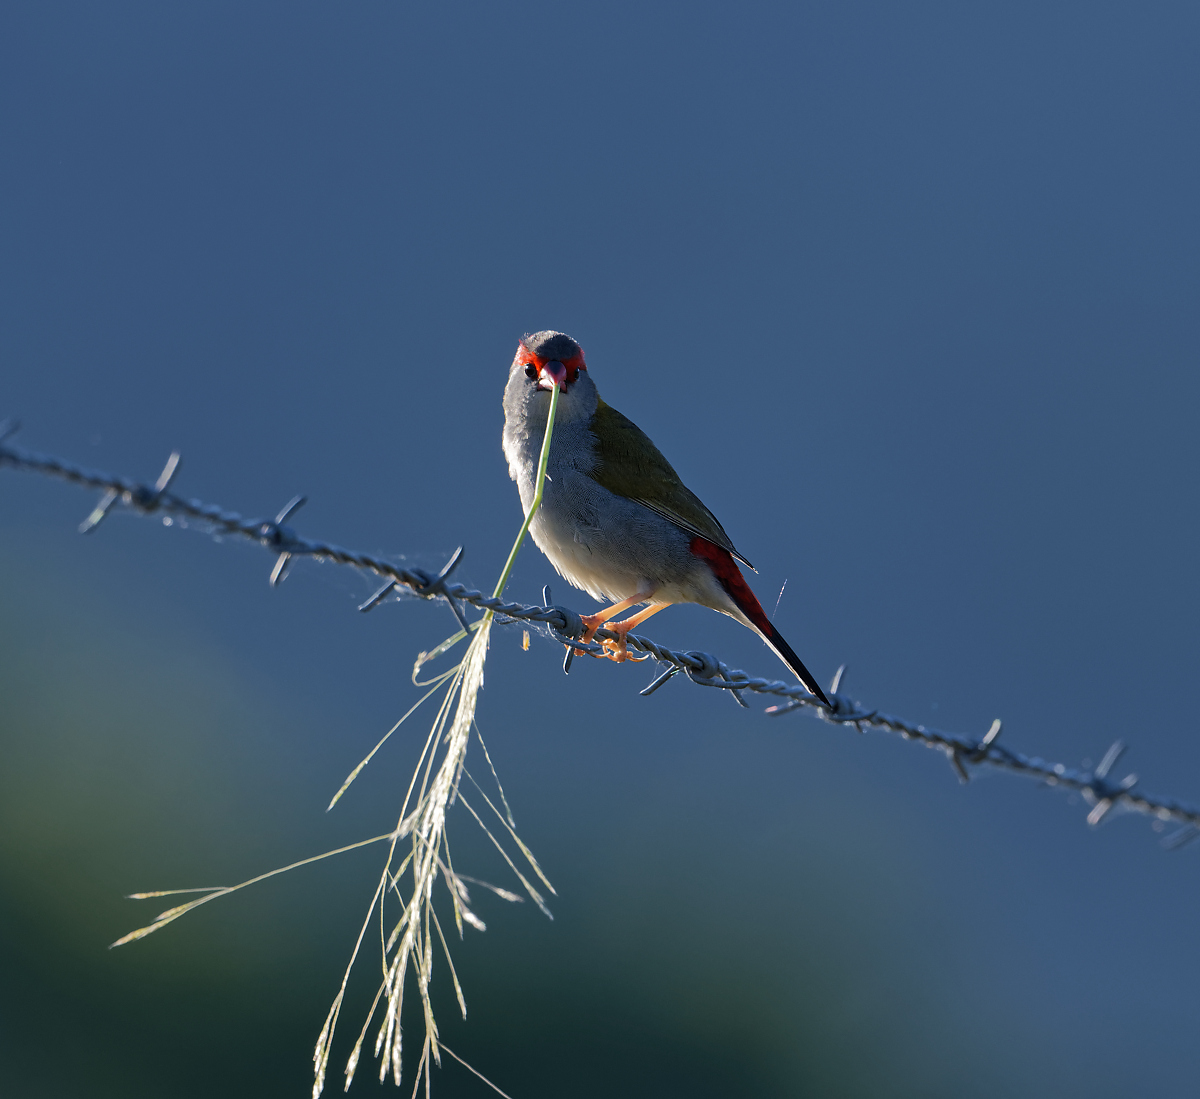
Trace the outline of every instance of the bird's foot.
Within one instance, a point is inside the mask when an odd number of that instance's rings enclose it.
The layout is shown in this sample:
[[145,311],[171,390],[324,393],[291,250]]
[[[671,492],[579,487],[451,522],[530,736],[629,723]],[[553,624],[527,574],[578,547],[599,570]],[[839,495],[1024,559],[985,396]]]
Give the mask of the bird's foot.
[[[627,650],[626,635],[635,623],[632,619],[627,622],[610,622],[608,614],[602,612],[594,615],[581,615],[584,630],[579,640],[585,644],[592,642],[597,631],[603,628],[618,634],[618,639],[602,639],[603,652],[588,652],[587,655],[623,662],[628,658]],[[576,649],[577,654],[584,651]]]
[[614,616],[638,603],[647,601],[653,593],[639,593],[597,614],[580,616],[584,627],[580,640],[583,644],[592,642],[597,631],[604,628],[618,635],[616,639],[604,639],[602,643],[604,652],[588,654],[624,663],[628,656],[626,637],[631,629],[659,610],[663,609],[667,604],[655,604],[621,622],[611,622]]
[[592,615],[580,615],[584,627],[584,631],[579,640],[586,644],[592,641],[597,630],[606,624],[608,616],[603,612]]
[[639,617],[634,615],[631,619],[620,622],[612,622],[605,624],[608,630],[618,635],[617,639],[604,639],[602,643],[604,650],[603,657],[619,663],[625,662],[628,658],[627,635],[632,627],[637,624],[633,619]]

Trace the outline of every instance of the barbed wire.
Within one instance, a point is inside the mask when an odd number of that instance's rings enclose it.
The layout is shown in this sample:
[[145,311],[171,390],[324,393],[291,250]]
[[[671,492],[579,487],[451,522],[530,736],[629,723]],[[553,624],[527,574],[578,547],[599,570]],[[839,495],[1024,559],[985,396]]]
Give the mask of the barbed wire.
[[[358,610],[369,611],[401,588],[427,599],[445,599],[463,630],[471,631],[462,603],[496,613],[499,623],[519,621],[544,624],[568,649],[563,669],[567,671],[576,652],[602,654],[603,645],[580,640],[585,629],[579,613],[552,603],[548,587],[542,592],[546,605],[538,606],[509,601],[449,580],[464,554],[461,546],[437,574],[415,567],[402,567],[380,556],[302,537],[285,522],[307,499],[294,496],[274,518],[247,519],[235,512],[169,491],[180,464],[180,454],[173,452],[153,486],[77,465],[63,459],[18,448],[7,442],[20,426],[8,419],[0,424],[0,466],[48,475],[103,493],[98,503],[80,525],[80,533],[93,532],[116,505],[141,514],[180,515],[209,526],[214,532],[251,539],[277,555],[270,577],[272,587],[283,581],[292,558],[302,556],[356,568],[383,578],[385,582]],[[1141,793],[1134,773],[1116,782],[1108,777],[1127,747],[1121,740],[1114,743],[1094,768],[1074,768],[1018,752],[997,742],[1003,726],[998,718],[981,738],[947,732],[866,707],[841,692],[845,666],[839,668],[828,692],[829,705],[823,704],[798,683],[753,676],[705,652],[673,650],[639,634],[628,633],[627,646],[665,667],[640,694],[647,697],[680,673],[696,685],[726,690],[744,707],[744,692],[774,696],[782,700],[765,711],[775,717],[804,709],[830,724],[887,731],[943,753],[961,782],[969,781],[971,767],[988,767],[1033,778],[1082,796],[1091,807],[1086,821],[1096,826],[1115,808],[1183,825],[1162,843],[1173,850],[1200,836],[1200,809],[1169,797]],[[617,638],[614,632],[601,628],[594,636],[600,640]]]

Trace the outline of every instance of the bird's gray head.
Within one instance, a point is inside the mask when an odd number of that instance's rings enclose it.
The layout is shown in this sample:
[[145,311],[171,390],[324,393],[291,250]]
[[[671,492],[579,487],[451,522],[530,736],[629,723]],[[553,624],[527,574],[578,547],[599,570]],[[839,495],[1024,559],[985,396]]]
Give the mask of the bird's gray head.
[[597,401],[596,391],[588,376],[583,349],[573,338],[561,332],[546,330],[524,336],[520,341],[511,368],[505,395],[506,418],[539,420],[544,425],[551,390],[557,387],[561,390],[556,418],[556,423],[591,417],[595,412]]
[[513,366],[522,368],[527,377],[539,387],[549,390],[557,383],[565,394],[576,380],[581,370],[586,371],[583,349],[574,339],[564,333],[546,330],[524,336],[519,343]]

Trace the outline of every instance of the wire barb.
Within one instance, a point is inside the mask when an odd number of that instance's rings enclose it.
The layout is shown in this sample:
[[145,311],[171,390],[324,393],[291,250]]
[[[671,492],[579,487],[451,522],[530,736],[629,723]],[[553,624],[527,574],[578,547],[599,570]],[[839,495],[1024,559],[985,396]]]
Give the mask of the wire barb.
[[656,691],[671,678],[677,674],[681,669],[673,666],[668,668],[660,674],[646,687],[639,692],[641,696],[646,697],[652,694]]
[[154,493],[156,500],[168,488],[179,468],[181,457],[180,452],[176,451],[171,453],[154,487]]
[[[633,632],[625,638],[629,649],[650,657],[666,667],[641,694],[648,695],[682,671],[696,685],[727,690],[744,706],[744,692],[773,696],[781,700],[766,711],[775,716],[806,709],[830,724],[890,732],[946,754],[961,780],[970,777],[965,764],[987,766],[1081,794],[1092,806],[1088,823],[1096,826],[1115,808],[1184,826],[1163,842],[1169,848],[1183,847],[1200,834],[1200,809],[1172,798],[1148,795],[1137,790],[1138,778],[1133,773],[1114,784],[1107,777],[1126,747],[1118,740],[1092,772],[1025,755],[998,743],[1002,723],[997,719],[981,740],[916,724],[877,710],[868,710],[843,694],[844,664],[832,680],[828,707],[811,696],[802,684],[751,676],[742,670],[731,670],[710,653],[672,650]],[[392,589],[403,585],[422,597],[445,597],[460,624],[469,629],[459,603],[491,611],[514,622],[544,623],[568,647],[565,670],[576,652],[600,653],[602,641],[616,639],[615,632],[601,628],[592,642],[582,642],[583,625],[579,613],[551,603],[549,587],[543,589],[544,606],[516,604],[448,580],[462,556],[461,547],[436,577],[416,568],[402,568],[384,558],[302,538],[283,523],[306,499],[296,496],[274,520],[250,520],[216,506],[176,496],[168,489],[180,461],[175,454],[152,487],[8,444],[16,429],[14,420],[0,422],[0,465],[56,477],[105,494],[89,518],[91,530],[117,502],[143,515],[155,511],[181,515],[207,525],[218,533],[246,537],[279,554],[271,581],[278,584],[292,556],[306,556],[372,573],[388,582],[359,609],[376,607]]]
[[357,607],[358,611],[364,613],[371,610],[385,599],[392,591],[396,589],[396,581],[389,579],[385,584],[380,587],[369,599]]
[[583,631],[583,625],[581,617],[566,609],[553,606],[551,590],[550,585],[544,585],[542,590],[544,605],[549,608],[561,612],[563,620],[563,628],[555,630],[562,636],[566,649],[562,666],[564,675],[569,675],[572,664],[577,651],[571,640],[582,635]]
[[143,513],[149,513],[157,509],[164,494],[179,467],[180,452],[172,452],[158,478],[153,486],[121,483],[109,486],[94,509],[79,526],[79,533],[86,534],[96,529],[109,513],[113,505],[121,499]]
[[[307,496],[297,495],[292,498],[277,515],[274,521],[261,524],[260,531],[260,539],[264,545],[277,547],[286,543],[292,535],[291,531],[283,525],[288,517],[307,502]],[[289,570],[292,552],[283,549],[278,556],[269,578],[270,587],[275,587],[285,579]]]
[[1002,721],[998,718],[993,721],[989,730],[974,749],[968,752],[956,747],[951,747],[946,751],[949,761],[959,778],[961,783],[965,784],[970,781],[970,776],[964,765],[964,760],[976,765],[987,761],[988,750],[1002,731]]
[[106,516],[113,505],[119,497],[119,492],[110,489],[104,493],[97,505],[79,525],[78,530],[79,534],[86,534],[96,529]]
[[1164,849],[1171,851],[1178,850],[1189,844],[1200,836],[1200,826],[1187,824],[1162,840],[1161,844]]
[[426,598],[432,598],[439,595],[445,598],[461,627],[469,634],[470,626],[455,598],[447,589],[445,582],[460,562],[464,553],[464,548],[460,545],[447,563],[436,576],[430,577],[423,570],[413,568],[412,573],[418,578],[427,578],[424,584],[412,587],[415,593]]
[[1110,783],[1107,779],[1108,774],[1126,750],[1126,745],[1120,740],[1116,740],[1091,774],[1091,780],[1083,790],[1084,797],[1095,804],[1087,817],[1087,823],[1092,826],[1097,826],[1136,784],[1138,780],[1136,774],[1129,774],[1119,783]]

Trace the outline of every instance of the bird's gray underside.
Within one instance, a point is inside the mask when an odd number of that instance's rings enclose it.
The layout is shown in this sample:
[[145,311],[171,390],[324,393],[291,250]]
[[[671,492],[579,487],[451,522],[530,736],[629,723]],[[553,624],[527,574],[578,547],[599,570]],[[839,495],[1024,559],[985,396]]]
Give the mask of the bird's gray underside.
[[[566,404],[560,399],[541,506],[529,529],[535,543],[567,581],[599,600],[619,601],[641,594],[656,602],[695,602],[746,621],[704,563],[690,551],[691,533],[642,503],[616,495],[589,476],[595,464],[595,442],[589,427],[591,414],[582,400],[595,390],[589,380],[578,387],[577,401]],[[524,510],[528,512],[534,498],[536,469],[544,433],[548,394],[536,392],[519,372],[514,372],[505,395],[506,423],[503,440],[511,476],[516,481]]]

